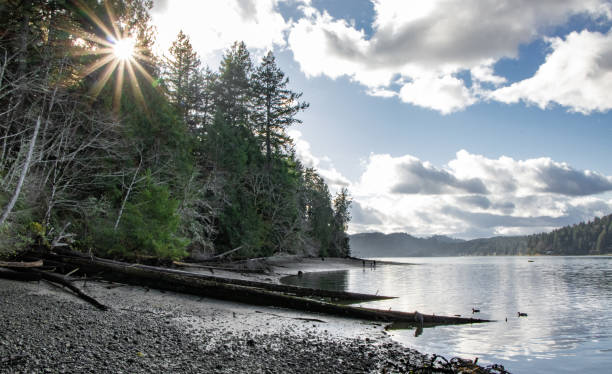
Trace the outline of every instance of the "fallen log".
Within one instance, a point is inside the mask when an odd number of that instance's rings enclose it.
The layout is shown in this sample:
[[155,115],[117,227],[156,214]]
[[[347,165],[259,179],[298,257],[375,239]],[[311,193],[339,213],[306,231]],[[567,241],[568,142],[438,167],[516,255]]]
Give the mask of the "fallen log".
[[200,269],[228,271],[240,273],[245,273],[264,274],[264,269],[259,270],[247,269],[238,268],[224,267],[205,265],[198,264],[194,263],[188,263],[177,261],[173,261],[172,263],[177,266],[182,267],[201,268]]
[[[71,257],[54,258],[92,273],[101,272],[103,277],[108,280],[164,290],[256,305],[281,307],[303,311],[328,314],[352,318],[390,322],[404,322],[416,324],[415,314],[402,312],[339,305],[300,297],[258,287],[227,283],[221,282],[213,277],[171,269],[165,269],[148,266],[95,258]],[[423,315],[423,322],[429,326],[444,324],[459,324],[483,322],[489,322],[485,320],[469,318]]]
[[[365,301],[371,301],[392,299],[396,297],[348,292],[334,291],[270,283],[240,279],[226,278],[191,272],[175,269],[165,268],[140,264],[130,264],[112,260],[97,258],[92,258],[85,256],[56,256],[51,260],[47,260],[48,263],[56,264],[56,260],[58,265],[66,265],[67,262],[72,265],[77,265],[81,263],[71,259],[80,258],[90,262],[90,264],[106,264],[120,266],[128,266],[131,268],[138,268],[168,274],[176,274],[184,276],[207,280],[217,283],[223,283],[250,287],[289,294],[296,296],[309,297],[328,298],[337,301],[350,301],[354,302]],[[97,271],[95,266],[88,271]]]
[[29,268],[42,267],[43,265],[43,261],[41,260],[36,260],[38,261],[26,262],[10,262],[0,261],[0,267],[11,268]]
[[223,253],[216,255],[200,260],[198,261],[203,262],[210,261],[214,261],[223,257],[227,255],[238,251],[244,247],[242,245],[238,247]]
[[37,281],[42,280],[40,276],[36,274],[24,272],[20,272],[6,268],[0,267],[0,278],[12,280],[25,281]]

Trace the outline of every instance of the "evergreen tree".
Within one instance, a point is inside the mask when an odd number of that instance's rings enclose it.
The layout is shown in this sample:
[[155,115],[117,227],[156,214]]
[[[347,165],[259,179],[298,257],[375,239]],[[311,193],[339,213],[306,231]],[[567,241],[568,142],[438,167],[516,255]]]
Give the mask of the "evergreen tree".
[[334,226],[335,230],[334,235],[334,241],[333,246],[335,250],[334,256],[344,257],[350,254],[349,238],[346,232],[348,228],[348,224],[351,218],[350,213],[350,206],[352,202],[347,189],[343,187],[333,200],[334,216]]
[[265,145],[266,158],[269,169],[273,148],[275,152],[291,143],[285,131],[286,128],[302,121],[295,117],[297,113],[308,108],[308,104],[297,100],[303,95],[287,89],[288,79],[276,64],[273,52],[268,52],[254,74],[253,79],[254,112],[253,117],[257,124],[257,130]]
[[252,62],[248,51],[244,42],[235,42],[231,48],[226,52],[220,66],[218,79],[213,88],[215,99],[215,107],[217,112],[221,115],[224,122],[230,126],[242,125],[250,129],[251,125],[250,120],[252,95],[251,84]]
[[199,110],[201,106],[200,99],[201,92],[204,91],[204,77],[200,71],[200,61],[190,42],[189,38],[181,30],[170,48],[170,57],[165,59],[166,68],[165,75],[165,80],[170,96],[170,100],[174,105],[179,115],[189,127],[193,133],[196,133],[201,121],[198,120]]

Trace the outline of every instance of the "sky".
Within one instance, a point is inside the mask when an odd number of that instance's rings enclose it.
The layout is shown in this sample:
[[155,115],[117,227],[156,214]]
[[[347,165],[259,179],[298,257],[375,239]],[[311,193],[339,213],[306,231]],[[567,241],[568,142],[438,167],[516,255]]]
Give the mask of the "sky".
[[297,155],[307,167],[315,167],[327,181],[333,193],[346,186],[353,198],[350,232],[405,232],[417,236],[446,235],[465,239],[503,235],[522,235],[545,231],[612,213],[612,0],[282,0],[155,0],[152,12],[160,50],[166,50],[181,29],[188,35],[204,63],[216,69],[224,51],[236,40],[245,41],[255,62],[272,49],[293,90],[300,92],[311,107],[298,116],[304,122],[290,129]]

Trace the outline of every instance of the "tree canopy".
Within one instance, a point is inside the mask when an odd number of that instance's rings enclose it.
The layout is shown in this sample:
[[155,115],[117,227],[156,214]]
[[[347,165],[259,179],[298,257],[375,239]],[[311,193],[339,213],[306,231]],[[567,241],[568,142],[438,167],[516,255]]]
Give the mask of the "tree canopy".
[[[254,62],[245,43],[237,42],[228,48],[218,69],[203,66],[187,35],[181,31],[165,56],[156,56],[152,49],[155,34],[149,13],[153,3],[149,0],[76,1],[46,0],[3,3],[0,7],[0,175],[0,256],[34,246],[49,248],[66,246],[104,256],[131,258],[142,256],[176,259],[186,256],[207,256],[241,246],[238,256],[263,256],[283,252],[344,256],[349,254],[347,227],[350,198],[344,189],[333,199],[322,177],[313,169],[306,169],[296,157],[287,129],[301,122],[297,115],[309,106],[300,100],[302,94],[288,89],[288,79],[277,65],[272,51],[259,62]],[[118,53],[115,44],[128,41],[128,50]]]

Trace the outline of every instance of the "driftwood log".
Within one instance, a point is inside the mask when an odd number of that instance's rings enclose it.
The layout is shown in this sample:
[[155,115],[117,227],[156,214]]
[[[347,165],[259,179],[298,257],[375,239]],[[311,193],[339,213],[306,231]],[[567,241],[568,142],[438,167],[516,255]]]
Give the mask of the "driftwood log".
[[258,270],[250,269],[234,268],[228,267],[205,265],[194,263],[189,263],[177,261],[172,261],[173,265],[180,267],[191,268],[195,268],[206,269],[212,271],[216,270],[225,271],[229,271],[243,273],[263,274],[265,270],[261,269]]
[[[355,307],[324,302],[296,296],[295,289],[300,287],[291,287],[294,293],[286,292],[285,286],[280,285],[284,290],[265,289],[253,284],[258,282],[252,282],[248,285],[241,284],[236,280],[229,280],[178,270],[135,264],[131,264],[110,260],[86,257],[62,256],[53,256],[51,260],[74,266],[78,266],[81,270],[90,274],[98,274],[106,280],[201,296],[265,306],[274,306],[305,311],[355,318],[388,322],[402,322],[416,324],[415,314],[395,311]],[[461,324],[483,322],[488,320],[469,318],[422,315],[424,324],[428,326],[446,324]]]
[[23,281],[36,281],[45,280],[52,283],[60,285],[67,288],[74,293],[78,297],[101,310],[107,310],[107,307],[83,292],[77,287],[72,284],[66,277],[57,274],[39,270],[31,267],[15,268],[19,270],[9,269],[5,267],[0,267],[0,278]]
[[[69,259],[79,258],[91,261],[88,264],[107,264],[121,266],[126,266],[159,272],[189,276],[204,280],[208,280],[217,283],[223,283],[257,288],[284,293],[296,296],[324,298],[334,299],[338,301],[356,302],[392,299],[396,297],[348,292],[343,292],[277,284],[255,281],[240,279],[226,278],[181,270],[140,264],[132,264],[116,261],[98,258],[93,258],[74,253],[68,256],[53,256],[46,260],[47,263],[60,267],[67,265],[75,265],[79,261]],[[83,268],[80,270],[91,274],[92,272],[100,272],[91,266],[88,268]]]
[[10,262],[0,261],[0,267],[11,268],[33,268],[42,267],[43,265],[43,261],[41,260],[36,260],[38,261],[24,262]]

